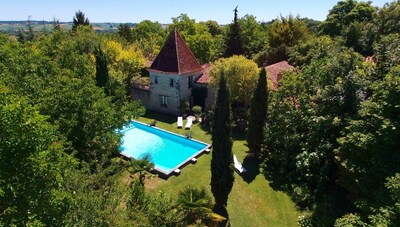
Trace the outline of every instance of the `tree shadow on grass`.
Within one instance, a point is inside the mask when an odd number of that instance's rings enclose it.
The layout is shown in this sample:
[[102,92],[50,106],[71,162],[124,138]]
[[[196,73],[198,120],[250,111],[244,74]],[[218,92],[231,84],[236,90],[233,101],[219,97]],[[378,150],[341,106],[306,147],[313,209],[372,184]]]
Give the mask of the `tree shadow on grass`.
[[[177,117],[176,116],[164,113],[160,113],[152,111],[147,110],[145,114],[142,116],[144,117],[155,120],[169,124],[175,123],[177,121]],[[151,123],[149,122],[143,122],[146,123]]]
[[226,218],[226,220],[219,223],[219,226],[223,227],[230,226],[229,214],[228,213],[227,209],[223,206],[218,206],[216,203],[213,208],[213,212]]
[[244,181],[249,184],[250,183],[255,180],[256,176],[260,173],[260,166],[261,162],[258,158],[253,156],[247,155],[243,161],[242,166],[248,171],[241,175]]

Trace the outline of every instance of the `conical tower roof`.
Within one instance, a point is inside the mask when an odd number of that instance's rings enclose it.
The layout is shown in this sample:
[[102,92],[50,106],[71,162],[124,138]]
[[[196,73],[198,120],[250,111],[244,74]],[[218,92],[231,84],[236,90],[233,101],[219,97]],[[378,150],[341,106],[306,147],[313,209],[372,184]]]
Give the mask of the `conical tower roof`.
[[193,54],[180,35],[178,31],[175,28],[169,35],[164,45],[156,58],[153,62],[148,71],[157,71],[166,73],[177,74],[179,75],[202,71],[202,68]]

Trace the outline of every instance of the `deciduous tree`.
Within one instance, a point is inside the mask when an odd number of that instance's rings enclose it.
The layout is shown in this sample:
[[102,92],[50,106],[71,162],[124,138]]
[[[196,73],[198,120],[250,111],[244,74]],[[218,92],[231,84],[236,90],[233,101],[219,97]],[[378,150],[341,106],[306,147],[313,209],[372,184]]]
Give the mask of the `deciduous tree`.
[[349,25],[354,22],[371,22],[377,10],[375,7],[371,6],[371,2],[359,2],[352,0],[344,0],[340,1],[330,10],[326,20],[321,24],[321,30],[322,34],[330,35],[335,36],[341,35],[343,30]]
[[8,226],[17,225],[23,226],[30,225],[62,225],[62,221],[65,214],[68,199],[62,187],[65,170],[74,166],[71,158],[63,152],[62,140],[59,142],[55,127],[47,122],[47,117],[41,115],[36,107],[32,107],[26,98],[14,95],[10,92],[4,86],[0,85],[0,203],[0,225]]
[[241,103],[245,105],[249,105],[251,97],[249,94],[252,94],[256,86],[259,70],[256,64],[251,60],[247,59],[243,56],[235,56],[228,58],[222,58],[218,60],[213,63],[210,70],[211,82],[212,86],[217,86],[219,82],[220,75],[225,75],[226,79],[230,92],[232,101]]

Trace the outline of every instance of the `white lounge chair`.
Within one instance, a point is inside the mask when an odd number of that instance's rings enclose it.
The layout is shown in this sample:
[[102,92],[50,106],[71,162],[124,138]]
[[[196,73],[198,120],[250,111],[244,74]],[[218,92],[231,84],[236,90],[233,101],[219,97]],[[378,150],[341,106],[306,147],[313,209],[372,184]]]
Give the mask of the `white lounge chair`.
[[237,159],[236,155],[233,155],[234,162],[234,166],[237,170],[239,173],[243,173],[247,171]]
[[178,117],[177,120],[177,128],[182,128],[183,126],[183,117]]
[[187,120],[187,122],[185,126],[185,129],[190,129],[193,123],[193,119],[188,117]]

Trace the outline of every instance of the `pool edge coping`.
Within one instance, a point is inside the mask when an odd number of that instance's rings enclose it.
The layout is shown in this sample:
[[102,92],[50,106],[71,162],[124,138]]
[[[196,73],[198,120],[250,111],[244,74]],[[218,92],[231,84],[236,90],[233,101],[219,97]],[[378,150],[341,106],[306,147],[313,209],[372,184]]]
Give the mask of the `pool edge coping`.
[[[186,164],[194,158],[201,155],[202,153],[211,148],[211,145],[207,143],[194,139],[186,137],[182,135],[154,126],[151,126],[139,121],[135,120],[131,120],[130,122],[132,122],[132,121],[151,128],[154,128],[161,131],[172,134],[179,137],[200,143],[206,145],[206,147],[200,150],[196,153],[191,156],[187,159],[178,164],[178,165],[169,172],[166,172],[158,168],[154,167],[153,169],[167,176],[169,176],[177,169],[178,169]],[[120,153],[121,155],[128,158],[133,158],[128,155],[121,152]],[[131,130],[128,128],[123,131]]]

